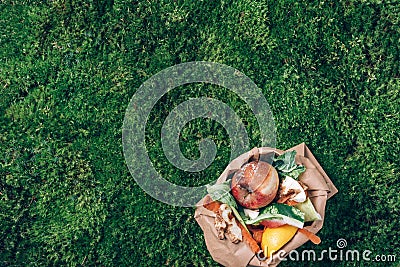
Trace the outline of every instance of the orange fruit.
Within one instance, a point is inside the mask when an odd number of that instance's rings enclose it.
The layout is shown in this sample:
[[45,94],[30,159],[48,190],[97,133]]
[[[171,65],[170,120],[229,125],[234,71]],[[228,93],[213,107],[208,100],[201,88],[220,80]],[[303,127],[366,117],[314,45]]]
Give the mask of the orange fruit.
[[263,250],[265,255],[269,258],[283,246],[289,241],[291,240],[296,233],[298,229],[297,227],[289,225],[284,225],[279,227],[273,228],[266,228],[263,233],[262,238],[261,247]]

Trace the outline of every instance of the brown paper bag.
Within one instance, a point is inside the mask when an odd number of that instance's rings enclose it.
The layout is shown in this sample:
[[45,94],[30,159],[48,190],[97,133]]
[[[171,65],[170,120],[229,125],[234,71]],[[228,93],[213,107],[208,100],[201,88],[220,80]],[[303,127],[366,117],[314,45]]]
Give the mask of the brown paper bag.
[[[195,213],[195,219],[203,231],[207,248],[215,261],[227,267],[264,266],[275,266],[279,264],[281,258],[308,241],[307,237],[299,232],[269,260],[260,262],[245,241],[237,244],[232,243],[228,239],[220,240],[217,236],[217,232],[214,226],[215,213],[203,207],[204,197],[198,204]],[[308,191],[310,199],[316,210],[321,215],[322,219],[315,221],[309,226],[304,227],[315,234],[322,228],[325,216],[325,209],[327,200],[339,191],[334,185],[306,145],[302,143],[286,151],[294,150],[297,152],[296,157],[296,162],[305,166],[307,170],[301,175],[300,180],[308,186]],[[260,159],[264,156],[272,153],[281,154],[285,151],[264,147],[259,148],[255,148],[233,160],[226,168],[216,182],[219,183],[226,181],[230,175],[240,169],[242,165],[250,161]]]

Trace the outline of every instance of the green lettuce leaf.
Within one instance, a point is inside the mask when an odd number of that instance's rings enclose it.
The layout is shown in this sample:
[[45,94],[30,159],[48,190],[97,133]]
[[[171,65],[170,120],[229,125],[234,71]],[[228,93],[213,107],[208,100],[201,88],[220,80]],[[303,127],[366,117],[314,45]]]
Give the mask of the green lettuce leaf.
[[296,151],[292,150],[284,153],[273,160],[273,166],[277,171],[280,177],[282,178],[286,176],[292,177],[292,178],[297,180],[301,173],[305,172],[305,167],[301,165],[297,165],[295,161]]
[[305,202],[299,203],[296,205],[294,206],[305,214],[304,221],[307,222],[312,221],[321,220],[322,218],[319,213],[318,214],[310,199],[308,197]]
[[231,188],[230,187],[230,180],[229,180],[219,184],[210,185],[206,185],[208,194],[209,194],[213,201],[219,201],[228,205],[231,207],[237,208],[237,204],[234,198],[230,192]]
[[253,219],[249,219],[245,220],[245,224],[258,224],[262,221],[267,220],[281,220],[287,224],[295,226],[299,228],[303,228],[304,222],[304,213],[298,209],[294,207],[284,204],[278,203],[274,203],[260,210],[260,213],[257,218]]

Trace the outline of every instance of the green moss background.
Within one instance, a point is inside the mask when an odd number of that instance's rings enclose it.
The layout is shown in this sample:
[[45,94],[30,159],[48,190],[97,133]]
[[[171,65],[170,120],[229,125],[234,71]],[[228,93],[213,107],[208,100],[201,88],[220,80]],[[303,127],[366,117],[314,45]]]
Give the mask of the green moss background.
[[[151,198],[137,185],[126,167],[122,151],[121,130],[125,110],[136,89],[151,76],[169,66],[188,61],[214,61],[234,67],[250,77],[263,92],[271,107],[277,127],[277,148],[285,149],[305,141],[340,191],[328,204],[326,221],[319,235],[323,241],[316,251],[336,246],[336,239],[345,238],[349,249],[371,250],[374,254],[392,254],[397,256],[397,262],[283,262],[281,266],[398,266],[400,258],[399,226],[400,202],[399,186],[400,178],[400,54],[400,5],[398,1],[293,1],[287,0],[265,1],[187,1],[148,1],[88,0],[18,1],[4,0],[0,2],[0,266],[217,266],[208,253],[199,227],[193,217],[194,209],[168,206]],[[159,171],[174,182],[184,184],[203,184],[216,178],[228,163],[230,154],[229,138],[223,127],[212,121],[198,119],[189,123],[181,133],[181,148],[190,159],[198,157],[198,139],[212,137],[219,148],[215,162],[201,174],[188,174],[164,162],[160,137],[161,126],[169,111],[189,98],[204,96],[224,101],[243,119],[253,147],[261,144],[255,117],[239,97],[223,88],[207,85],[187,85],[173,90],[164,96],[153,109],[147,125],[146,141],[150,156]],[[308,243],[304,248],[315,248]]]

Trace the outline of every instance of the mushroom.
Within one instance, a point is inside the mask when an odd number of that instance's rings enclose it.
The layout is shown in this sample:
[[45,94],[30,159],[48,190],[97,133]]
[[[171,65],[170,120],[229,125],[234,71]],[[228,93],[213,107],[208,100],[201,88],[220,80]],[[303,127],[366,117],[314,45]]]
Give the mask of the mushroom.
[[224,234],[229,238],[232,243],[237,243],[241,241],[242,241],[242,234],[241,230],[232,214],[232,209],[226,204],[222,204],[216,213],[215,224],[215,226],[217,230],[217,234],[219,239],[224,239]]
[[286,176],[282,182],[280,186],[279,194],[279,198],[278,202],[284,203],[288,200],[294,201],[298,203],[301,203],[305,201],[307,197],[304,189],[300,183],[296,180],[288,176]]

